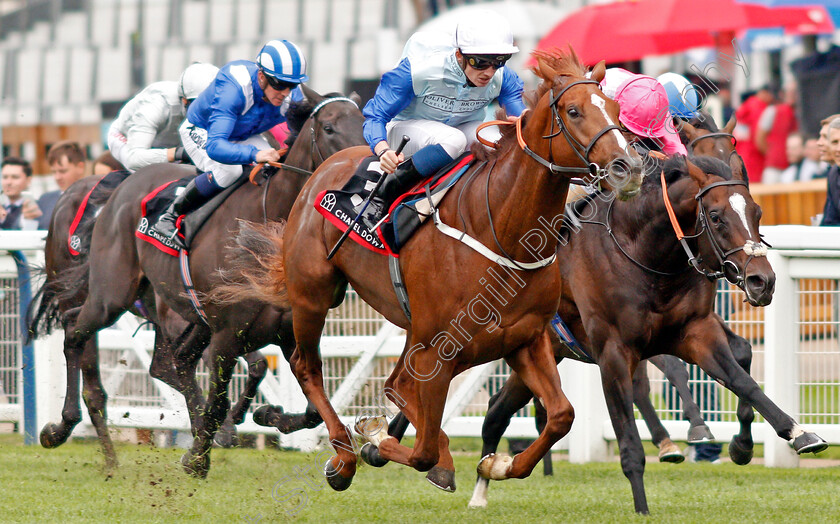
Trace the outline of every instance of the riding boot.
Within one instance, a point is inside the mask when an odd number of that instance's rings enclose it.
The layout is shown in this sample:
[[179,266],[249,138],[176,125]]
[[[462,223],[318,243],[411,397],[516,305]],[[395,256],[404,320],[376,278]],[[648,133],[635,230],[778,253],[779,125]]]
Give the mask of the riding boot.
[[365,213],[361,218],[367,229],[372,231],[375,224],[385,216],[393,202],[406,191],[428,177],[417,170],[411,157],[398,166],[395,171],[386,175],[376,194],[372,198]]
[[208,196],[201,193],[196,185],[195,180],[191,180],[181,193],[178,195],[168,208],[159,218],[155,224],[154,229],[164,236],[171,239],[174,243],[183,249],[187,249],[181,238],[177,235],[178,231],[176,223],[179,217],[197,209],[212,198],[212,194]]

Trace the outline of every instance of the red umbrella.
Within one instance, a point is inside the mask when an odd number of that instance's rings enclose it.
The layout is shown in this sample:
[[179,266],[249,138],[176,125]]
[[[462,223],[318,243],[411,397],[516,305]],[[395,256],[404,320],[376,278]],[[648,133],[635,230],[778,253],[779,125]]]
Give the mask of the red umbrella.
[[587,6],[573,13],[557,25],[537,45],[538,49],[572,45],[584,63],[594,63],[602,59],[608,62],[616,62],[639,59],[645,56],[678,52],[692,47],[715,46],[715,35],[731,35],[740,30],[763,27],[785,27],[789,32],[808,33],[830,31],[833,26],[824,8],[820,6],[773,8],[752,4],[741,4],[731,0],[640,0]]

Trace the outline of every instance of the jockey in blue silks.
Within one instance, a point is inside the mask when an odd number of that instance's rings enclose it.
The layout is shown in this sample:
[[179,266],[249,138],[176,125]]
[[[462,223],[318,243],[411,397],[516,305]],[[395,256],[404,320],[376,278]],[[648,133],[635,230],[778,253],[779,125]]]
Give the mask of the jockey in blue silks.
[[286,40],[272,40],[262,48],[255,62],[244,60],[233,61],[222,67],[215,79],[189,107],[186,119],[179,129],[184,148],[197,168],[204,171],[188,184],[154,226],[162,234],[181,244],[177,234],[176,221],[178,217],[200,207],[243,175],[242,164],[279,161],[280,153],[271,147],[261,134],[286,120],[285,115],[290,102],[304,99],[299,84],[308,80],[305,59],[300,49],[293,43]]
[[[516,73],[503,65],[518,49],[513,43],[513,36],[507,20],[492,11],[481,10],[458,24],[454,35],[419,32],[409,38],[398,66],[383,75],[375,95],[364,107],[364,136],[373,151],[380,159],[380,167],[387,175],[363,220],[369,228],[401,193],[428,177],[463,153],[476,138],[476,130],[485,118],[487,105],[497,99],[510,118],[519,116],[526,108],[522,100],[523,82]],[[397,155],[393,149],[403,135],[410,136],[410,141],[403,152]]]

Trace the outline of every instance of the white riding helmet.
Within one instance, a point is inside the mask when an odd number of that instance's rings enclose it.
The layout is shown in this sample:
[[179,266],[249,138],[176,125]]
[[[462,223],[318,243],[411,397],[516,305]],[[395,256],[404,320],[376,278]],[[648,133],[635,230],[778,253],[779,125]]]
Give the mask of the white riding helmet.
[[462,54],[473,55],[509,55],[519,52],[518,46],[513,45],[513,35],[508,21],[501,15],[493,11],[482,9],[474,12],[469,18],[458,23],[456,29],[455,38],[456,46]]
[[205,89],[213,82],[219,70],[219,68],[211,64],[196,62],[187,67],[183,72],[179,81],[179,96],[188,100],[193,100]]

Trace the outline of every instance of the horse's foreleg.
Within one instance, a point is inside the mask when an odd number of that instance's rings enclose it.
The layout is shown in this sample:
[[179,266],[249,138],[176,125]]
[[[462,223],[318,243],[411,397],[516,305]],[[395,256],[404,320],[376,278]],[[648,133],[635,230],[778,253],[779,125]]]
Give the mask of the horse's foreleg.
[[624,349],[623,345],[610,339],[605,346],[598,364],[600,368],[603,388],[612,425],[615,431],[620,452],[620,459],[623,473],[630,482],[636,512],[644,514],[649,513],[644,485],[645,454],[634,418],[633,409],[633,381],[631,373],[632,366],[641,364],[630,360],[630,351]]
[[[732,437],[729,447],[729,454],[734,463],[741,465],[747,464],[752,460],[754,443],[751,432],[751,425],[755,417],[752,406],[746,400],[738,398],[737,415],[740,425],[740,432]],[[724,330],[733,356],[744,371],[749,374],[751,369],[752,349],[749,342],[736,334],[724,323],[723,319],[717,318]]]
[[[671,441],[669,434],[663,425],[650,399],[650,383],[646,363],[642,362],[637,367],[632,377],[634,401],[651,433],[653,442],[659,449],[659,458],[660,462],[680,463],[685,458],[678,446]],[[653,357],[649,360],[657,359],[660,357]]]
[[680,342],[677,355],[684,360],[697,363],[703,370],[741,398],[750,403],[773,427],[779,437],[791,442],[797,453],[818,452],[827,448],[827,443],[814,433],[805,431],[787,414],[768,398],[755,381],[736,361],[729,346],[725,333],[720,324],[713,315],[704,319],[696,321],[685,327],[685,336]]
[[86,344],[80,361],[83,380],[83,397],[92,423],[95,429],[102,448],[106,463],[106,471],[110,476],[117,465],[117,460],[113,444],[108,429],[106,411],[107,396],[101,380],[98,355],[98,347],[96,338],[92,337]]
[[236,445],[236,425],[241,424],[249,407],[257,393],[259,385],[264,378],[268,368],[267,359],[258,351],[247,353],[244,357],[248,364],[248,374],[245,385],[236,402],[230,410],[215,437],[215,442],[222,447],[231,447]]
[[[87,340],[81,350],[75,345],[68,346],[66,336],[65,338],[64,352],[66,364],[66,394],[61,416],[61,420],[58,424],[48,423],[43,427],[40,433],[40,441],[42,446],[46,448],[54,448],[66,442],[75,426],[81,421],[81,402],[79,397],[80,361],[87,346],[92,346],[95,352],[96,344],[94,340]],[[65,322],[64,330],[68,332],[69,326]]]
[[212,365],[210,369],[210,385],[204,410],[199,414],[195,426],[195,437],[192,446],[182,458],[181,462],[186,472],[195,477],[205,478],[209,472],[210,462],[210,451],[215,434],[230,409],[230,401],[228,395],[229,383],[235,366],[238,346],[234,343],[234,337],[225,336],[225,331],[214,333],[208,348]]
[[479,474],[486,478],[498,480],[509,478],[523,478],[528,476],[536,465],[557,441],[569,432],[574,416],[574,410],[562,390],[548,333],[544,331],[531,345],[514,351],[505,358],[508,363],[519,375],[524,383],[545,406],[547,413],[547,424],[537,439],[522,452],[518,454],[511,460],[509,456],[495,455],[484,457],[478,467]]
[[[482,428],[482,451],[481,456],[485,457],[496,452],[499,443],[514,414],[528,403],[534,396],[516,372],[512,372],[502,388],[491,397],[488,403],[488,410]],[[469,507],[485,507],[487,503],[487,492],[489,488],[489,479],[477,475],[476,483],[472,497],[469,503]]]
[[687,437],[688,443],[698,443],[714,440],[713,435],[702,417],[700,409],[696,402],[688,385],[689,377],[687,368],[681,360],[672,355],[660,355],[651,359],[658,368],[663,371],[667,380],[675,387],[682,402],[684,419],[689,420],[690,425]]

